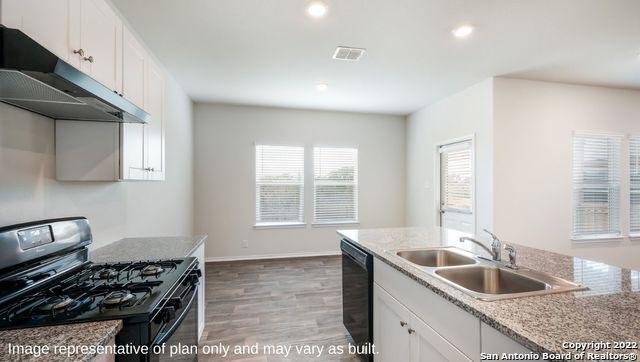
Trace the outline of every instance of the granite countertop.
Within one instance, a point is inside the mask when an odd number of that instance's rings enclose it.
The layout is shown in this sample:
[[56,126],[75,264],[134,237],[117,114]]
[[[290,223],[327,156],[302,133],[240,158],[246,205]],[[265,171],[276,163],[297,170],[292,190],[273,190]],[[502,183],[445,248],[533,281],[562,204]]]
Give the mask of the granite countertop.
[[[534,352],[541,353],[570,353],[560,345],[564,342],[636,342],[640,345],[640,276],[639,272],[584,259],[559,254],[510,243],[516,247],[519,265],[540,271],[578,283],[589,288],[588,290],[496,301],[480,301],[426,273],[422,269],[389,251],[422,247],[455,246],[482,255],[486,253],[471,243],[459,243],[460,232],[445,229],[397,228],[389,229],[341,230],[339,234],[355,243],[381,260],[518,342]],[[638,350],[615,350],[610,353],[638,352]],[[503,249],[503,261],[508,257]]]
[[[52,361],[86,361],[97,355],[91,351],[72,353],[60,349],[54,351],[54,347],[65,346],[104,346],[122,329],[122,322],[118,320],[61,325],[0,331],[0,361],[14,361],[18,360],[25,361],[41,360]],[[9,343],[13,346],[28,346],[41,347],[48,346],[48,353],[38,357],[33,353],[19,354],[10,354]]]
[[179,237],[153,237],[125,238],[94,250],[91,250],[89,256],[90,260],[95,263],[104,263],[124,261],[150,260],[159,259],[168,259],[188,256],[206,240],[206,235],[199,236]]

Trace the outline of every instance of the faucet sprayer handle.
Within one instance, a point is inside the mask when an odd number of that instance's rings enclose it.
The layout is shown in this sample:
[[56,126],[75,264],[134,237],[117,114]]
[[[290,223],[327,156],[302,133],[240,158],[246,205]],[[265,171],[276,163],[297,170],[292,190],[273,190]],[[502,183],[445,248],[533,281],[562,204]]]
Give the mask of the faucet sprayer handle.
[[486,229],[482,229],[491,236],[493,240],[498,240],[499,242],[499,239],[495,234],[490,231]]

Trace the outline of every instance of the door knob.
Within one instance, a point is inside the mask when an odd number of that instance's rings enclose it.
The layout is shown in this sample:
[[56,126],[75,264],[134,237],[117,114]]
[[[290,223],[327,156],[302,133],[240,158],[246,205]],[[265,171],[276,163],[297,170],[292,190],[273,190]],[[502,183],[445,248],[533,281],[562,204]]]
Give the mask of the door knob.
[[410,328],[409,327],[408,332],[410,334],[412,334],[416,331],[414,329]]
[[407,322],[401,321],[400,322],[401,327],[405,327],[407,324]]
[[78,48],[80,49],[74,50],[73,51],[74,54],[78,54],[79,56],[84,57],[84,50],[82,48]]
[[94,60],[93,56],[88,56],[90,57],[84,57],[83,60],[92,63],[94,62]]

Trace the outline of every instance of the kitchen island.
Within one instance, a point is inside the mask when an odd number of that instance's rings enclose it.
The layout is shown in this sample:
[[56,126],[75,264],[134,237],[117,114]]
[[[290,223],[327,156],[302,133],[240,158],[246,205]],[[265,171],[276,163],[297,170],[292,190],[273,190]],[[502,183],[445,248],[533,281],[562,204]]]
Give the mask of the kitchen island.
[[[519,265],[584,285],[587,290],[495,301],[479,300],[429,274],[422,268],[397,255],[397,250],[433,247],[455,247],[469,251],[477,255],[484,255],[485,251],[470,243],[459,243],[460,233],[448,229],[397,228],[396,229],[340,230],[339,235],[375,256],[374,265],[374,344],[384,346],[384,338],[395,338],[396,332],[387,332],[389,328],[395,328],[395,322],[380,331],[380,325],[390,316],[401,318],[406,315],[420,317],[414,319],[423,326],[425,333],[433,333],[429,341],[441,338],[438,343],[442,350],[451,352],[452,360],[479,360],[483,352],[485,358],[492,358],[494,352],[544,353],[553,355],[582,352],[568,347],[566,343],[588,343],[597,342],[612,343],[627,342],[634,346],[640,343],[640,290],[638,272],[597,262],[513,244],[517,249]],[[636,348],[609,349],[598,351],[596,345],[590,344],[583,351],[589,353],[638,353]],[[409,335],[417,332],[409,325]],[[398,326],[407,324],[406,320],[400,320]],[[402,345],[402,341],[394,341],[393,345]],[[508,258],[503,250],[503,260]],[[430,347],[438,349],[438,345]]]

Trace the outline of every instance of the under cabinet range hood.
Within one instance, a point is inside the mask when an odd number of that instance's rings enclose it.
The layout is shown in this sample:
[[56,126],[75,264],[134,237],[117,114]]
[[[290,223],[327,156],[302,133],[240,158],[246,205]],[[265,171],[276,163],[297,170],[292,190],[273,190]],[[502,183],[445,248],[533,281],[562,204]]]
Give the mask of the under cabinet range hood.
[[150,115],[134,104],[56,56],[21,31],[0,26],[0,101],[55,119],[139,123],[149,123]]

